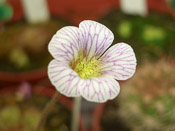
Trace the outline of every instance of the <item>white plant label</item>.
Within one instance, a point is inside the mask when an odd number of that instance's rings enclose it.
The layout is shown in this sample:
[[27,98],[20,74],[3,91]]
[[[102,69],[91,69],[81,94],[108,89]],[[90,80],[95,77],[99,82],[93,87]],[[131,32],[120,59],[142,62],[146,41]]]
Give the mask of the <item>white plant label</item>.
[[25,12],[25,16],[28,22],[31,23],[38,23],[45,22],[49,20],[49,15],[50,17],[49,13],[46,0],[22,0],[24,12]]
[[123,12],[127,14],[140,15],[144,16],[147,15],[148,10],[147,9],[147,0],[120,0],[120,5]]

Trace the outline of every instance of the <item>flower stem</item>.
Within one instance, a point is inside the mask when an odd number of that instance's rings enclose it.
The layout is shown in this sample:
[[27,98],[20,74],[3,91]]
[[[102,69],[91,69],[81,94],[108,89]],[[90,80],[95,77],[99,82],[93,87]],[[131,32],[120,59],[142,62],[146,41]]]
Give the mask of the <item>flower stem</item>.
[[57,90],[56,92],[48,104],[47,104],[42,113],[41,118],[36,129],[36,131],[40,131],[42,127],[45,123],[47,117],[53,108],[55,104],[58,99],[59,93]]
[[74,98],[73,112],[72,117],[71,127],[71,131],[78,131],[79,129],[79,118],[80,114],[81,102],[81,97],[78,97]]

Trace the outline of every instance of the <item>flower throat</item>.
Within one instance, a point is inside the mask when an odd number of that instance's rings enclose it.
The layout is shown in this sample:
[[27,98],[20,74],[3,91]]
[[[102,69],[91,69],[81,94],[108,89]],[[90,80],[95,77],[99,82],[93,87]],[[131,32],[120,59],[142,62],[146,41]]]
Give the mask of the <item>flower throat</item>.
[[75,64],[72,64],[75,66],[71,66],[74,71],[83,79],[89,79],[91,78],[100,76],[99,63],[101,62],[97,59],[93,58],[92,60],[88,60],[84,57],[79,57],[75,62]]

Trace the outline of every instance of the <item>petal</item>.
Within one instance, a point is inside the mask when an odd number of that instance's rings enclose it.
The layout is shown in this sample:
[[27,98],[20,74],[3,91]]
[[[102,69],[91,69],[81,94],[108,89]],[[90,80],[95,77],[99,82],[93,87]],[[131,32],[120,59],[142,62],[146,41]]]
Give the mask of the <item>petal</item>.
[[51,82],[56,88],[59,91],[63,94],[70,97],[70,96],[74,97],[75,96],[80,96],[79,90],[78,89],[82,79],[81,80],[77,73],[72,70],[68,65],[58,61],[59,60],[52,60],[49,65],[48,68],[48,75]]
[[120,87],[118,82],[111,77],[109,76],[103,76],[101,77],[95,78],[84,80],[81,85],[79,89],[81,95],[86,99],[90,101],[95,102],[101,103],[106,101],[110,99],[114,99],[119,93],[120,91]]
[[112,44],[114,37],[113,33],[105,26],[97,22],[88,20],[84,20],[86,21],[81,22],[79,26],[79,28],[81,32],[81,39],[83,46],[85,55],[90,59],[92,56],[97,57],[97,58],[101,56],[104,51]]
[[135,52],[134,54],[132,47],[127,44],[123,43],[119,43],[115,45],[108,49],[105,53],[101,58],[101,69],[103,74],[107,74],[113,76],[113,78],[117,79],[118,80],[125,80],[131,77],[132,77],[135,72],[136,68],[136,61]]
[[78,56],[78,53],[81,47],[79,36],[80,32],[78,28],[76,27],[70,26],[66,26],[68,27],[64,27],[57,31],[57,32],[53,37],[50,42],[48,47],[49,51],[55,59],[59,60],[60,61],[68,63],[72,60]]

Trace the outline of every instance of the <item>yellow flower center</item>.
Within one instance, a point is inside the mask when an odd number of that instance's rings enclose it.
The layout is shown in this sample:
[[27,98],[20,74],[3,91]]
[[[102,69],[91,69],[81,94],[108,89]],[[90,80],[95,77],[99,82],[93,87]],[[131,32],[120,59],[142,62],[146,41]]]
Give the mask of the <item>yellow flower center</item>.
[[84,57],[79,57],[75,62],[74,67],[73,65],[71,66],[74,71],[83,79],[87,79],[100,76],[100,71],[99,66],[100,60],[99,60],[95,58],[91,59],[93,60],[88,60]]

